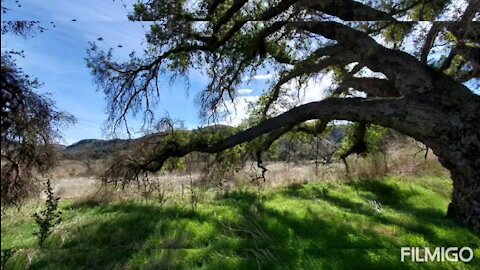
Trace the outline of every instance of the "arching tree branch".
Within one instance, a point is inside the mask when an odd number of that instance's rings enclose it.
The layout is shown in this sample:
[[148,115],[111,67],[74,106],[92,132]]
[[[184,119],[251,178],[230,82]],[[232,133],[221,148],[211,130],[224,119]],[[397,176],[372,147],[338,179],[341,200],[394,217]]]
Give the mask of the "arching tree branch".
[[[343,81],[337,89],[337,90],[344,91],[349,88],[354,88],[354,89],[365,93],[370,96],[379,97],[400,97],[401,95],[395,87],[392,82],[384,79],[372,78],[362,78],[352,77]],[[339,94],[338,92],[334,94]]]
[[[140,160],[134,159],[130,159],[130,161],[117,163],[112,167],[108,173],[109,177],[113,178],[134,179],[144,171],[154,172],[160,170],[167,159],[173,157],[182,157],[192,152],[217,153],[238,145],[252,140],[260,136],[271,132],[283,127],[291,127],[312,119],[333,119],[355,121],[362,121],[379,124],[385,126],[392,126],[395,121],[402,119],[404,125],[402,125],[406,133],[413,132],[405,117],[407,102],[403,99],[377,99],[350,98],[346,99],[327,99],[322,101],[305,104],[292,109],[278,116],[266,120],[246,130],[240,131],[233,135],[209,144],[203,140],[196,140],[193,137],[187,144],[169,143],[151,152],[149,156]],[[383,117],[378,117],[379,110],[385,113]],[[398,128],[397,124],[394,125]]]

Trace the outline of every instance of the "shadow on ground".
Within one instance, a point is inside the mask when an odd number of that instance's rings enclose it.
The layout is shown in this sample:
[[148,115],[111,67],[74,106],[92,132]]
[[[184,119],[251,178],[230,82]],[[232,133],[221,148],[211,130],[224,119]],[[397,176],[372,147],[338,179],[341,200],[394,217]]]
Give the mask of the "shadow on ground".
[[[295,185],[284,189],[280,192],[263,195],[247,191],[237,191],[218,197],[214,202],[201,204],[194,211],[187,206],[173,205],[166,207],[136,202],[126,202],[109,205],[83,204],[74,205],[67,209],[75,220],[75,215],[88,217],[70,226],[66,240],[60,241],[57,235],[30,265],[30,269],[402,269],[412,267],[431,269],[469,268],[478,269],[478,258],[469,264],[456,264],[429,263],[420,265],[400,262],[400,245],[435,246],[470,246],[478,249],[479,238],[464,228],[459,227],[445,219],[443,211],[433,206],[417,207],[416,200],[421,200],[425,194],[420,191],[381,181],[366,181],[352,184],[345,190],[336,190],[335,186],[323,185]],[[374,213],[366,202],[373,199],[380,201],[384,208],[383,213]]]

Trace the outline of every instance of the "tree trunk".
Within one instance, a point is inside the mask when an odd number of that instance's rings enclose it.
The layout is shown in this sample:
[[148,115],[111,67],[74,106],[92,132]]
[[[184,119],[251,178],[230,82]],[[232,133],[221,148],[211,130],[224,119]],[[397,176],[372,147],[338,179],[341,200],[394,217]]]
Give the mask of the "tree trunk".
[[[452,170],[453,189],[452,198],[447,210],[447,217],[471,227],[475,232],[480,233],[480,185],[479,176],[477,173],[477,179],[468,179]],[[480,172],[480,167],[476,170]]]
[[447,127],[433,133],[431,137],[424,142],[428,145],[430,139],[432,140],[430,144],[431,148],[439,158],[440,163],[450,171],[453,184],[453,188],[451,202],[448,207],[447,213],[447,217],[463,224],[473,229],[475,232],[480,233],[480,120],[480,96],[470,93],[469,99],[458,103],[452,101],[458,101],[463,99],[459,98],[451,98],[452,102],[444,101],[445,106],[440,109],[443,113],[444,119],[449,119],[443,124]]
[[448,207],[447,216],[448,217],[473,229],[475,232],[480,233],[480,128],[473,127],[469,130],[457,130],[455,134],[460,137],[448,142],[443,143],[442,149],[439,153],[439,162],[450,171],[453,184],[453,188],[451,202]]

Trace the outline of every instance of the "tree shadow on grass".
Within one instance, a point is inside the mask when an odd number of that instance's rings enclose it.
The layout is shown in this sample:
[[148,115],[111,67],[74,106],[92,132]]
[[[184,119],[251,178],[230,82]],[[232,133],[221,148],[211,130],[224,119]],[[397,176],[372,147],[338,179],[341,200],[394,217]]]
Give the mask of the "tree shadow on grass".
[[[62,244],[48,246],[30,267],[34,269],[353,269],[400,269],[413,265],[400,263],[399,252],[395,239],[372,230],[357,227],[343,218],[344,212],[340,212],[339,216],[334,218],[322,218],[318,210],[312,209],[307,205],[297,209],[291,207],[286,210],[280,210],[270,205],[275,195],[259,196],[253,191],[235,191],[222,196],[218,196],[216,200],[194,211],[189,209],[172,206],[162,208],[154,205],[146,205],[135,202],[118,203],[109,205],[75,205],[71,211],[93,216],[90,221],[69,228],[71,236]],[[316,198],[323,200],[344,210],[371,217],[375,223],[409,226],[388,217],[375,216],[360,203],[331,195],[320,187],[309,187],[308,193],[301,187],[296,187],[284,194],[288,197]],[[409,198],[393,198],[388,194],[396,192],[383,186],[377,187],[358,187],[386,194],[392,201],[387,201],[388,207],[397,207],[393,199],[405,200]],[[435,239],[434,234],[415,228],[409,228],[437,243],[441,243],[441,238]],[[426,264],[422,267],[434,269],[447,269],[448,265],[430,265]],[[418,211],[413,215],[422,215]]]
[[[100,220],[96,219],[78,227],[72,228],[75,232],[73,236],[63,243],[60,248],[51,247],[44,250],[41,258],[31,265],[31,269],[121,269],[145,243],[154,233],[159,233],[156,229],[160,222],[181,218],[201,221],[206,219],[193,211],[170,208],[163,209],[156,206],[127,203],[95,207],[93,213],[105,217]],[[172,238],[157,248],[179,248],[174,245],[181,245],[181,233],[176,241]],[[178,230],[183,230],[179,225]]]
[[[394,183],[390,183],[380,180],[365,180],[352,183],[351,187],[356,191],[358,196],[364,199],[364,203],[356,201],[344,196],[338,196],[329,193],[317,186],[312,187],[307,190],[301,187],[296,186],[287,188],[284,194],[291,197],[296,197],[306,199],[320,199],[347,212],[363,215],[379,224],[392,225],[404,228],[408,233],[421,235],[431,244],[439,246],[451,246],[455,244],[466,244],[474,248],[479,248],[478,239],[468,229],[446,218],[444,211],[434,206],[425,206],[419,207],[413,204],[408,200],[415,196],[425,196],[414,189],[402,189]],[[367,202],[374,199],[377,200],[384,206],[402,215],[411,216],[411,219],[405,220],[395,216],[378,214],[369,206]],[[454,234],[448,235],[439,235],[437,229],[447,230],[451,231],[456,230],[459,234],[463,234],[462,239],[456,239]]]
[[[250,206],[242,208],[242,216],[248,220],[239,224],[235,231],[238,237],[245,240],[242,246],[236,252],[241,253],[246,250],[250,250],[251,254],[246,254],[251,263],[249,268],[240,269],[393,269],[401,269],[414,266],[410,263],[401,263],[399,249],[394,241],[389,237],[370,230],[361,231],[350,223],[340,223],[338,219],[324,219],[316,212],[305,206],[306,210],[304,215],[292,209],[288,211],[278,210],[264,204],[271,199],[267,196],[262,201],[256,200],[250,202]],[[425,269],[448,269],[452,266],[426,265]]]
[[[359,190],[370,192],[383,204],[400,213],[413,216],[416,222],[412,223],[399,222],[399,219],[386,218],[381,215],[377,217],[380,222],[388,222],[392,224],[402,226],[411,232],[423,235],[429,242],[439,246],[446,246],[467,245],[473,248],[479,248],[480,244],[472,231],[462,225],[451,220],[446,217],[446,209],[439,208],[438,205],[423,205],[420,199],[420,203],[414,204],[410,199],[415,196],[427,196],[412,188],[406,190],[395,183],[376,180],[370,180],[368,181],[362,181],[354,183],[354,187]],[[454,239],[445,235],[439,235],[436,229],[455,230],[460,234],[466,236],[461,239]],[[461,242],[466,240],[468,242]]]
[[388,238],[380,236],[371,232],[366,232],[362,233],[361,238],[356,237],[358,233],[357,229],[347,223],[340,224],[325,220],[310,212],[306,216],[300,217],[292,213],[282,212],[266,208],[261,210],[266,220],[274,219],[277,223],[277,228],[283,228],[291,233],[278,234],[278,232],[272,231],[267,232],[275,236],[279,245],[275,247],[276,251],[281,252],[281,264],[285,269],[381,269],[390,266],[394,263],[398,265],[399,260],[395,257],[386,258],[382,261],[373,261],[370,254],[392,254],[389,250],[393,244]]
[[[244,239],[242,246],[235,252],[247,256],[251,266],[240,269],[390,269],[394,268],[400,269],[413,265],[400,262],[399,248],[395,247],[395,242],[390,238],[372,231],[362,231],[348,223],[341,223],[336,220],[326,220],[306,206],[307,210],[305,215],[299,215],[294,211],[284,211],[273,209],[265,205],[271,198],[267,196],[261,201],[257,200],[249,201],[250,205],[242,208],[242,216],[246,219],[232,230],[239,238]],[[448,269],[448,266],[428,265],[426,269]],[[245,254],[244,250],[250,250],[251,254]]]
[[92,220],[68,227],[70,235],[65,242],[53,241],[42,250],[30,266],[30,269],[192,269],[206,267],[210,269],[255,269],[260,261],[268,253],[262,253],[261,248],[250,245],[252,239],[261,243],[259,227],[254,222],[251,214],[252,206],[257,200],[256,193],[236,191],[218,199],[217,204],[240,214],[234,221],[225,221],[214,211],[201,211],[175,206],[162,207],[134,202],[127,202],[111,204],[75,204],[68,206],[68,211],[84,216],[89,215]]

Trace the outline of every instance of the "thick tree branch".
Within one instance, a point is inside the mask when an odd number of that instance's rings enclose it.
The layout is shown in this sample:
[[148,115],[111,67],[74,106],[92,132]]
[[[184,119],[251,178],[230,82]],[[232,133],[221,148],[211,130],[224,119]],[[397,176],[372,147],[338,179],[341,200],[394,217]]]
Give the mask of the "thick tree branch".
[[323,1],[301,0],[300,4],[311,9],[324,13],[335,16],[343,20],[348,21],[380,21],[384,20],[391,21],[396,21],[390,14],[383,12],[361,3],[356,1],[346,0],[329,0]]
[[[479,44],[480,34],[480,27],[478,23],[471,23],[480,8],[480,1],[472,0],[467,7],[460,20],[460,22],[450,22],[447,24],[443,23],[444,26],[446,26],[447,30],[453,34],[457,38],[458,42],[457,47],[452,49],[449,54],[444,61],[439,69],[441,72],[449,68],[455,56],[458,52],[457,48],[459,47],[465,46],[465,39],[473,41]],[[468,56],[469,57],[478,64],[478,54],[476,54],[476,57]],[[471,73],[479,73],[478,68],[477,68]],[[463,50],[460,47],[460,52]]]
[[431,27],[425,39],[423,46],[422,46],[420,59],[422,63],[427,63],[427,59],[434,42],[438,34],[445,25],[445,23],[443,22],[433,22]]
[[212,28],[212,32],[215,33],[219,31],[221,27],[229,21],[235,14],[241,8],[249,1],[247,0],[234,0],[232,4],[228,10],[223,14],[213,26]]
[[[363,32],[349,27],[345,25],[335,22],[326,22],[310,21],[306,22],[291,23],[297,27],[304,30],[321,35],[329,39],[335,40],[357,57],[357,61],[368,66],[371,70],[382,72],[393,81],[397,79],[403,79],[410,78],[412,84],[421,85],[431,85],[431,82],[422,81],[416,82],[413,81],[428,77],[426,67],[419,64],[417,60],[412,56],[406,53],[386,48],[377,43],[375,40]],[[400,92],[412,92],[411,87],[399,87]]]
[[[339,86],[338,90],[343,91],[347,90],[349,88],[353,88],[356,90],[361,91],[365,93],[370,96],[379,97],[400,97],[401,95],[395,87],[392,82],[384,79],[372,78],[361,78],[353,77],[345,80]],[[340,94],[339,92],[334,94]]]
[[363,32],[336,22],[324,22],[311,21],[291,23],[298,28],[303,30],[321,35],[327,38],[335,40],[347,49],[357,57],[356,61],[369,67],[371,70],[385,74],[395,87],[403,96],[422,95],[428,93],[433,94],[450,95],[453,88],[455,88],[456,94],[456,99],[460,103],[465,102],[470,95],[470,90],[462,85],[456,84],[452,79],[420,62],[413,56],[405,52],[386,48],[379,44],[372,38]]
[[469,22],[473,20],[478,13],[480,9],[480,1],[476,0],[470,0],[468,5],[460,20],[464,22]]
[[214,143],[208,143],[203,140],[192,140],[183,146],[178,143],[169,143],[162,148],[152,151],[150,156],[135,162],[130,161],[125,163],[118,162],[112,167],[108,173],[109,177],[116,178],[116,177],[131,180],[139,176],[141,172],[148,171],[152,172],[160,170],[167,159],[173,157],[181,157],[193,152],[218,153],[235,146],[252,140],[264,134],[266,134],[285,126],[294,126],[308,120],[317,119],[329,120],[331,119],[355,121],[361,121],[378,124],[383,126],[390,127],[394,126],[399,130],[403,130],[406,134],[413,132],[412,127],[406,119],[407,109],[407,101],[404,99],[378,99],[349,98],[345,99],[327,99],[322,101],[305,104],[292,109],[278,116],[266,120],[255,126]]

